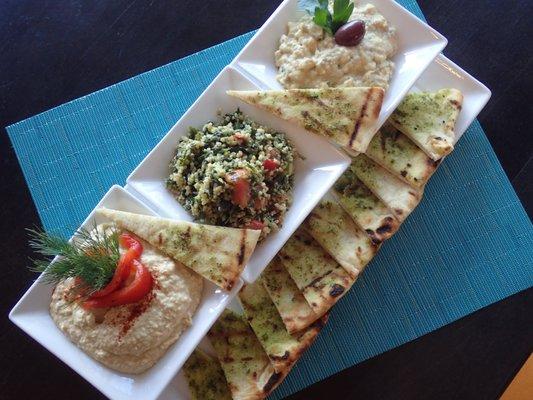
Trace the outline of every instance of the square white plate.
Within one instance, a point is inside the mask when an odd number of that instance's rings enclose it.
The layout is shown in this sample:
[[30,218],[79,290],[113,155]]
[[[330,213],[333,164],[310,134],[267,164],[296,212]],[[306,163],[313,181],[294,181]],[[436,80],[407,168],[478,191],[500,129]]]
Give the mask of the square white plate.
[[[136,375],[121,373],[110,369],[91,358],[71,342],[56,326],[49,313],[49,307],[53,286],[44,284],[39,277],[12,310],[9,315],[10,320],[68,365],[109,398],[114,399],[139,399],[148,400],[157,398],[210,328],[224,309],[242,286],[242,279],[231,292],[225,292],[204,279],[204,288],[201,301],[193,318],[192,324],[153,367],[144,373]],[[98,204],[95,209],[103,206],[120,210],[152,215],[156,215],[153,211],[119,186],[114,185]],[[100,217],[94,218],[94,209],[81,226],[90,230],[95,218],[97,223],[104,222]]]
[[[390,86],[386,93],[376,129],[380,127],[394,110],[410,88],[426,68],[447,44],[447,40],[439,33],[392,0],[355,0],[356,4],[364,4],[369,3],[375,5],[380,13],[397,29],[398,43],[398,50],[393,59],[395,66],[395,70],[391,79]],[[278,47],[280,38],[287,30],[287,22],[299,20],[305,13],[298,8],[298,0],[285,0],[259,30],[234,60],[231,65],[237,66],[257,80],[263,88],[277,89],[282,87],[276,79],[277,69],[275,65],[274,54]]]
[[[462,91],[464,96],[463,107],[459,118],[456,124],[456,135],[458,139],[470,125],[489,100],[491,93],[489,89],[451,61],[442,55],[439,55],[430,65],[413,87],[413,91],[436,90],[447,87],[456,88]],[[161,396],[159,400],[190,400],[191,398],[185,377],[180,370],[175,379],[173,379]],[[213,356],[214,353],[208,340],[204,338],[200,344],[199,347]],[[238,305],[235,299],[228,304],[229,308],[238,309]]]
[[457,142],[466,130],[472,123],[479,113],[485,107],[491,96],[491,92],[488,88],[450,60],[441,54],[430,65],[423,74],[416,82],[411,91],[435,91],[447,87],[458,89],[463,93],[464,97],[462,108],[455,126],[455,142]]
[[239,71],[227,66],[127,179],[127,188],[140,196],[160,214],[172,218],[193,220],[188,213],[166,188],[165,181],[169,173],[169,165],[174,155],[179,138],[187,134],[189,126],[200,127],[209,121],[217,121],[217,111],[232,112],[239,108],[247,115],[259,123],[285,133],[292,142],[295,148],[302,158],[295,161],[295,168],[293,202],[286,214],[282,228],[277,232],[272,233],[257,246],[242,276],[245,281],[253,282],[331,186],[348,166],[351,160],[343,153],[330,144],[325,138],[309,133],[303,129],[229,96],[225,93],[227,89],[244,90],[258,89],[253,82]]

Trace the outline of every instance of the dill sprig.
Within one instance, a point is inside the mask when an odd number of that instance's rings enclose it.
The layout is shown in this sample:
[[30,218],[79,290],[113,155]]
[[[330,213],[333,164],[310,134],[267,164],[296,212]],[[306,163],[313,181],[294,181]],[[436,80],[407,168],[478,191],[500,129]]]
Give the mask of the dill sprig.
[[[29,244],[37,252],[48,259],[42,260],[32,260],[33,264],[30,269],[36,272],[43,272],[44,282],[56,284],[65,279],[73,277],[81,277],[82,286],[91,291],[99,290],[106,286],[112,278],[120,258],[118,234],[115,228],[109,234],[106,229],[99,230],[95,229],[91,232],[84,229],[78,230],[71,241],[65,239],[59,236],[36,230],[28,229],[30,236]],[[51,264],[51,260],[57,255],[58,259]]]

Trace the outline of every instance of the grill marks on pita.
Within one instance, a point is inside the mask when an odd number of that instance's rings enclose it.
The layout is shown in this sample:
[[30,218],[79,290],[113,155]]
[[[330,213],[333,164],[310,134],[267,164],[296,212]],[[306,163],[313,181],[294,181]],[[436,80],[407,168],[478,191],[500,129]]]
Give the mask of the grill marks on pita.
[[280,316],[288,332],[292,334],[306,328],[316,321],[320,317],[313,310],[278,257],[275,257],[261,275],[260,280],[268,293]]
[[356,279],[368,262],[373,258],[379,248],[364,231],[357,227],[351,218],[337,202],[329,200],[322,200],[309,215],[304,223],[304,227],[307,231],[348,273],[354,279]]
[[406,96],[391,116],[389,120],[397,129],[406,135],[412,140],[430,157],[436,161],[450,153],[454,147],[455,137],[454,128],[463,103],[463,94],[457,89],[442,89],[436,92],[411,93]]
[[267,354],[244,316],[230,310],[226,309],[208,332],[208,337],[214,348],[229,386],[233,400],[244,400],[263,399],[280,384],[284,377],[282,373],[276,372]]
[[339,203],[352,218],[357,225],[369,236],[374,243],[378,244],[391,237],[399,228],[400,222],[391,210],[358,179],[351,169],[348,169],[334,185],[333,192],[338,199]]
[[227,91],[228,95],[236,97],[247,103],[263,109],[283,119],[294,123],[313,133],[327,137],[334,142],[355,152],[364,152],[375,132],[376,124],[383,102],[384,90],[378,87],[352,87],[350,88],[292,89],[288,90],[246,91]]
[[308,327],[294,334],[290,334],[286,329],[285,325],[267,291],[259,281],[245,286],[239,293],[239,298],[244,310],[247,320],[273,365],[276,372],[286,375],[307,348],[311,346],[326,321],[326,316],[318,320]]
[[341,205],[348,213],[357,225],[367,233],[376,244],[391,237],[421,200],[424,186],[440,164],[441,158],[453,150],[453,144],[455,140],[454,128],[462,105],[463,97],[460,91],[453,89],[443,89],[433,93],[412,93],[407,96],[388,121],[373,138],[366,153],[355,157],[350,167],[336,183],[333,190]]
[[[359,135],[361,128],[364,123],[365,118],[369,118],[367,110],[369,104],[369,100],[370,100],[373,94],[370,90],[366,94],[365,100],[360,110],[359,116],[356,120],[355,125],[349,140],[348,145],[349,148],[356,151],[367,151],[362,149],[366,147],[364,146],[355,146],[362,148],[359,150],[355,149],[354,147],[354,143],[365,141],[366,142],[366,138],[360,138],[361,135]],[[378,110],[374,117],[377,119],[380,110]],[[368,143],[366,143],[367,147]]]
[[387,122],[376,134],[371,141],[366,153],[369,158],[386,169],[400,179],[417,189],[422,189],[439,165],[440,161],[434,161],[410,139]]
[[364,154],[360,154],[352,160],[350,168],[357,178],[394,213],[395,217],[402,223],[419,203],[422,197],[422,190],[415,189],[403,181],[393,175],[384,168],[374,162]]
[[279,254],[281,261],[313,310],[318,315],[323,315],[346,293],[353,283],[354,279],[303,229],[299,228],[287,242]]

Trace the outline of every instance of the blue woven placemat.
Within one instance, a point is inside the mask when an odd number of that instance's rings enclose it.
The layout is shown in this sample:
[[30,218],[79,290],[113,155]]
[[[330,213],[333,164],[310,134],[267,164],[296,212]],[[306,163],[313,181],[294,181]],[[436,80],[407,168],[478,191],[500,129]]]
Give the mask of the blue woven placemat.
[[[489,304],[533,285],[533,227],[503,171],[477,120],[464,135],[453,154],[446,159],[427,187],[423,201],[395,236],[387,242],[351,291],[337,305],[323,333],[272,397],[277,399],[292,393],[354,364],[418,337]],[[124,184],[126,177],[219,72],[238,52],[251,37],[250,33],[135,77],[13,125],[7,128],[44,226],[68,235],[77,227],[113,183]],[[399,1],[414,13],[423,18],[416,1]]]

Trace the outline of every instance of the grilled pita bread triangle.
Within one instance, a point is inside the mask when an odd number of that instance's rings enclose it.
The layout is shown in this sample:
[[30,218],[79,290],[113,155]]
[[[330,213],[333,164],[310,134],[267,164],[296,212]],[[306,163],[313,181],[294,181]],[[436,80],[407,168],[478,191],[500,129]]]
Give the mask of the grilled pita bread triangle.
[[436,92],[411,93],[406,96],[391,116],[389,120],[395,127],[410,138],[425,152],[434,160],[438,160],[451,152],[455,141],[455,136],[454,132],[455,124],[462,107],[463,97],[462,93],[456,89],[442,89]]
[[285,327],[284,323],[268,293],[260,282],[256,282],[243,287],[238,295],[248,321],[256,336],[260,342],[277,372],[286,375],[307,348],[311,346],[326,321],[327,317],[323,317],[307,328],[293,335],[289,334]]
[[392,236],[399,228],[400,222],[384,203],[369,190],[355,175],[349,168],[335,184],[333,191],[341,205],[359,227],[367,233],[374,243],[378,244]]
[[350,275],[355,280],[366,265],[374,256],[379,247],[370,239],[368,235],[357,227],[351,218],[337,202],[329,200],[322,200],[313,210],[309,215],[304,223],[304,227],[307,231]]
[[260,280],[265,288],[278,311],[288,332],[292,334],[306,328],[315,322],[319,317],[307,302],[301,291],[299,290],[294,281],[281,262],[278,257],[275,257],[261,275]]
[[230,310],[226,309],[208,332],[208,336],[220,362],[234,400],[246,400],[263,399],[282,382],[285,375],[276,372],[261,344],[244,317]]
[[354,173],[372,193],[386,204],[400,222],[403,222],[418,204],[422,197],[422,190],[418,190],[413,188],[393,175],[385,169],[372,161],[365,154],[361,154],[352,160],[350,168]]
[[340,145],[356,152],[364,152],[376,130],[375,125],[381,109],[384,95],[384,89],[377,87],[351,87],[347,88],[293,89],[285,90],[247,91],[227,91],[228,95],[236,97],[245,102],[263,109],[281,118],[292,122],[312,132],[326,137]]
[[184,365],[183,369],[192,398],[192,400],[231,400],[232,398],[224,373],[218,360],[209,356],[197,348],[193,352]]
[[387,122],[376,134],[373,138],[365,154],[374,161],[396,176],[409,184],[415,188],[419,189],[423,188],[440,163],[440,161],[434,161],[410,139]]
[[300,227],[286,243],[279,253],[279,257],[296,284],[315,313],[322,316],[347,292],[355,280],[302,228]]
[[102,208],[98,210],[98,214],[105,216],[114,222],[121,228],[128,230],[145,240],[164,253],[187,266],[200,275],[227,290],[231,290],[241,273],[255,248],[260,232],[259,230],[240,229],[198,224],[184,221],[180,221]]

